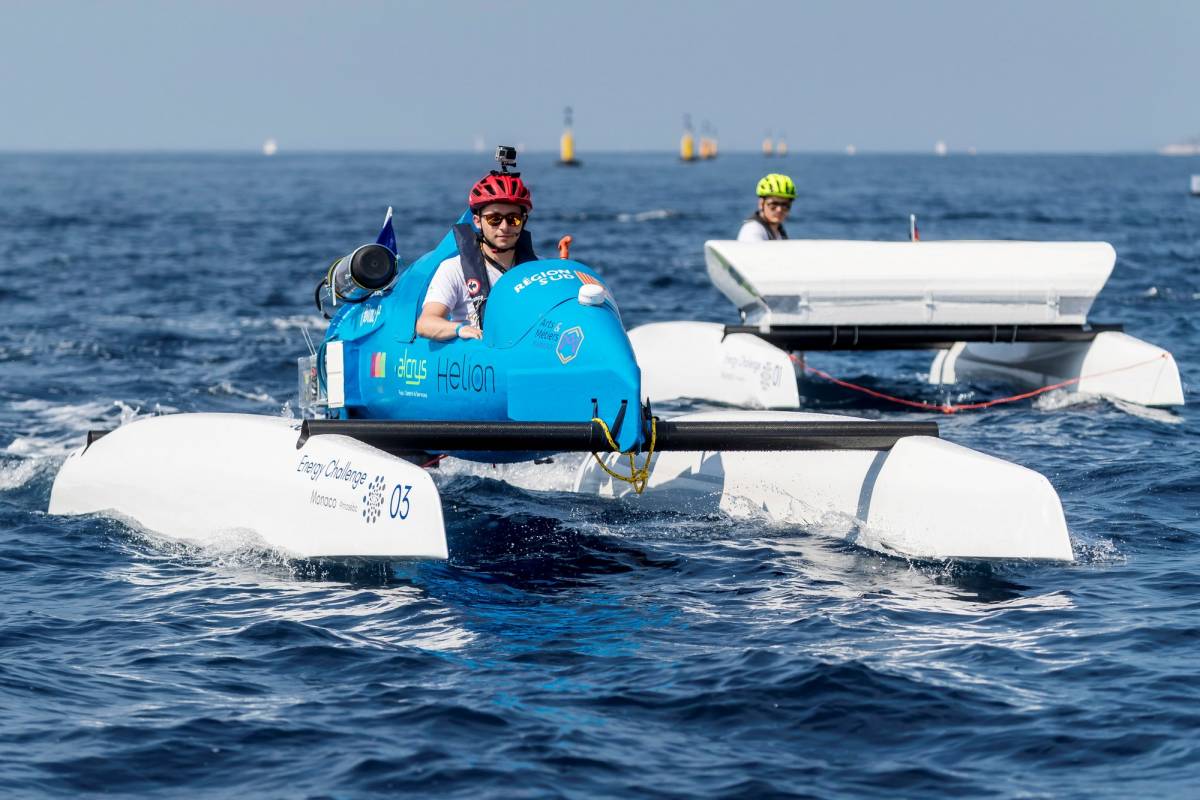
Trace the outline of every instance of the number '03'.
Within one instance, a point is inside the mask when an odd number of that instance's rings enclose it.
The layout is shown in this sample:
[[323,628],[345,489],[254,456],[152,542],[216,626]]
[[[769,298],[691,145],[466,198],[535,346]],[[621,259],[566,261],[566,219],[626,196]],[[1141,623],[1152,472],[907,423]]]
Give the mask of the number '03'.
[[410,504],[409,495],[413,486],[407,485],[396,485],[391,494],[389,505],[389,513],[391,518],[405,520],[410,512]]

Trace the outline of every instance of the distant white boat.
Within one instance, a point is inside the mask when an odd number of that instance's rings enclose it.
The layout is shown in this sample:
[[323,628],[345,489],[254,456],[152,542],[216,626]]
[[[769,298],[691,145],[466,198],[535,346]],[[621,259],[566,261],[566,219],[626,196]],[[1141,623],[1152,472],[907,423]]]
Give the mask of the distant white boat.
[[936,155],[941,156],[946,156],[948,152],[948,148],[946,142],[942,140],[938,140],[935,144],[934,151]]
[[1191,194],[1195,196],[1200,196],[1200,175],[1191,175]]
[[266,156],[272,156],[276,154],[278,149],[277,141],[273,138],[267,138],[262,145],[262,153]]
[[853,144],[848,144],[845,148],[845,153],[849,156],[854,156],[857,152],[857,147]]
[[1158,149],[1159,154],[1169,156],[1193,156],[1200,155],[1200,137],[1186,141],[1168,144]]

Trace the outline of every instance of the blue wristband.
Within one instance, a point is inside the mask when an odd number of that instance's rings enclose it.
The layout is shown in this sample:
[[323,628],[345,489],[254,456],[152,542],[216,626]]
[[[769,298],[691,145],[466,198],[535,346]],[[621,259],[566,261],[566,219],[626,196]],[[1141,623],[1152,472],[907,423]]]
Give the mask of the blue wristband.
[[455,330],[455,337],[460,339],[460,335],[462,328],[466,327],[466,323],[460,323]]

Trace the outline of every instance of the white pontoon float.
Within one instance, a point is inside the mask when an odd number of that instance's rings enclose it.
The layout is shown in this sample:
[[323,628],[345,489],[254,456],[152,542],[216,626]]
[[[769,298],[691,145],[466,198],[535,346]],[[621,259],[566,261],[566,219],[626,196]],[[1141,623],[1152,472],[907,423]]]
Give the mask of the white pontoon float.
[[[428,452],[468,448],[525,450],[532,446],[568,454],[539,462],[493,465],[447,458],[439,471],[487,475],[531,490],[570,491],[610,497],[630,494],[630,486],[604,472],[590,453],[607,449],[603,431],[593,423],[549,423],[513,428],[504,424],[321,420],[303,421],[242,414],[180,414],[139,420],[104,434],[96,433],[65,461],[53,486],[49,509],[52,514],[107,513],[169,537],[205,545],[248,534],[278,551],[295,557],[446,558],[448,553],[439,492],[428,471],[410,462],[428,460]],[[917,558],[1072,560],[1072,550],[1059,498],[1047,479],[1035,471],[938,439],[936,422],[881,422],[798,412],[726,411],[658,422],[656,449],[647,488],[637,501],[690,509],[702,508],[836,536],[882,553]],[[605,462],[616,471],[618,456],[609,453]],[[737,449],[713,446],[737,438]]]
[[970,378],[1003,379],[1029,389],[1063,383],[1064,389],[1153,407],[1183,404],[1179,372],[1170,352],[1125,334],[1119,325],[1088,324],[1087,314],[1114,267],[1115,252],[1109,243],[982,241],[898,242],[792,240],[779,242],[708,241],[705,246],[707,268],[714,285],[739,308],[742,325],[689,322],[652,323],[629,331],[649,395],[655,401],[686,397],[760,408],[794,408],[800,402],[795,379],[799,364],[788,352],[830,350],[938,349],[930,370],[930,383],[947,384]]

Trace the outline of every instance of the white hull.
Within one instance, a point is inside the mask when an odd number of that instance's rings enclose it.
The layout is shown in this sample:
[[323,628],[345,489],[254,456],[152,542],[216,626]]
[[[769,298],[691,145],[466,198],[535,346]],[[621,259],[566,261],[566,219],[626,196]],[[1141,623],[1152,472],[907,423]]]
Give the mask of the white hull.
[[644,324],[629,331],[629,338],[642,373],[642,391],[654,403],[683,398],[694,398],[747,408],[796,408],[800,402],[794,363],[787,353],[750,334],[723,335],[723,326],[711,323],[685,322]]
[[[634,496],[629,484],[615,480],[597,466],[591,455],[557,456],[551,464],[486,465],[447,459],[442,468],[448,475],[471,474],[494,478],[533,491],[573,491],[666,508],[725,513],[735,518],[751,518],[837,537],[885,554],[924,559],[1025,559],[1071,561],[1073,554],[1059,497],[1045,477],[1031,470],[939,439],[909,436],[888,451],[712,452],[656,453],[646,493]],[[740,411],[683,415],[678,420],[854,420],[849,417],[809,413]],[[628,472],[627,459],[609,455],[605,462],[617,472]]]
[[1074,380],[1065,390],[1082,394],[1106,397],[1146,406],[1182,405],[1184,401],[1179,371],[1173,356],[1165,350],[1120,332],[1101,332],[1091,341],[1071,342],[994,344],[958,343],[949,350],[939,351],[932,362],[929,381],[934,384],[948,384],[971,379],[1002,379],[1026,388],[1035,388]]
[[53,485],[49,508],[51,514],[106,513],[132,520],[152,532],[202,545],[222,542],[232,533],[253,535],[266,545],[294,557],[447,558],[447,550],[439,496],[427,471],[342,435],[313,437],[297,450],[298,422],[281,418],[238,414],[182,414],[145,419],[122,427],[68,456]]
[[[69,456],[54,483],[49,512],[56,514],[109,513],[168,537],[203,544],[224,543],[231,532],[254,535],[266,545],[295,557],[447,558],[447,550],[439,494],[427,471],[345,436],[315,435],[297,450],[298,424],[286,419],[234,414],[186,414],[146,419],[124,426]],[[1072,552],[1059,499],[1044,477],[1028,469],[936,439],[910,436],[888,451],[853,451],[657,453],[647,491],[635,500],[693,511],[706,509],[834,535],[881,552],[917,558],[1020,559],[1072,560]],[[570,454],[546,464],[487,465],[446,459],[445,472],[488,475],[532,490],[573,491],[610,497],[629,495],[628,484],[613,481],[588,455]],[[689,420],[827,420],[852,418],[806,413],[737,411],[686,415]]]
[[[1183,405],[1182,386],[1176,362],[1168,351],[1120,332],[1101,332],[1092,341],[997,344],[957,343],[952,349],[938,351],[931,365],[930,383],[949,384],[974,378],[1007,380],[1023,388],[1035,388],[1077,379],[1065,391],[1110,398],[1146,406]],[[654,403],[687,398],[754,408],[797,408],[800,390],[786,377],[796,369],[787,352],[745,333],[722,337],[724,326],[716,323],[681,321],[638,326],[629,333],[647,392]]]

